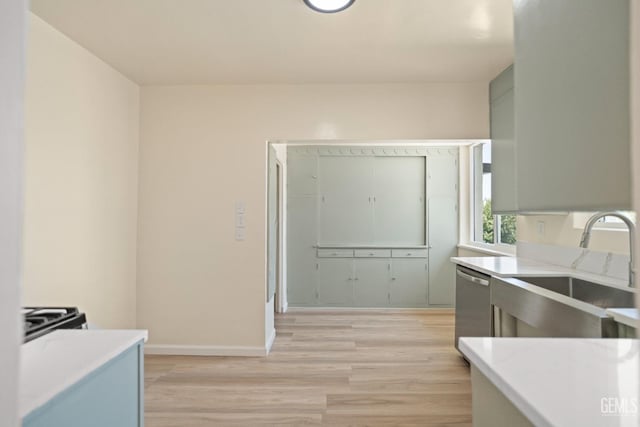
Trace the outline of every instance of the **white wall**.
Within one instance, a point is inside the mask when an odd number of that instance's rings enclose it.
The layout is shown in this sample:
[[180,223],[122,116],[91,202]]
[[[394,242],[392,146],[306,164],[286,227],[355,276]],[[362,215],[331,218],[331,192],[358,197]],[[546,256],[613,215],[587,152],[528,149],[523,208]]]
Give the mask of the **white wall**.
[[[574,223],[574,218],[573,214],[566,214],[562,215],[541,215],[519,216],[517,224],[517,237],[519,241],[523,241],[535,243],[552,244],[557,246],[578,247],[583,229],[585,220]],[[629,240],[628,233],[625,229],[615,230],[603,230],[597,228],[593,230],[589,248],[598,251],[609,251],[622,254],[629,254]],[[544,222],[544,234],[538,232],[538,222]]]
[[[219,346],[254,349],[264,348],[266,324],[265,247],[265,140],[347,139],[447,139],[486,138],[488,134],[488,95],[486,82],[462,84],[386,85],[278,85],[142,87],[138,262],[138,326],[150,329],[152,345],[207,346],[212,353]],[[246,202],[247,236],[244,242],[234,241],[234,206],[237,199]]]
[[0,95],[0,167],[0,373],[0,427],[14,427],[18,425],[17,408],[17,398],[19,363],[19,350],[22,339],[22,323],[19,309],[20,305],[21,261],[21,238],[23,191],[23,110],[24,88],[24,61],[26,26],[26,2],[19,0],[0,1]]
[[101,327],[118,328],[135,327],[137,194],[139,122],[139,87],[33,14],[31,14],[27,63],[26,123],[26,180],[25,184],[24,291],[26,305],[52,305],[75,306],[86,312],[89,322]]

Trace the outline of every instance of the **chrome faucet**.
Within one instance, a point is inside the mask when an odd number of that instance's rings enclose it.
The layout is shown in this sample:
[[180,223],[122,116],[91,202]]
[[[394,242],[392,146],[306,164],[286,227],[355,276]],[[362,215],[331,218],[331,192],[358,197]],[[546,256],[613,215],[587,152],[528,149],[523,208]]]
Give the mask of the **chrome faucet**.
[[580,245],[581,248],[587,248],[590,240],[592,228],[595,225],[597,221],[604,217],[609,216],[615,217],[620,219],[627,225],[629,232],[629,287],[635,287],[634,253],[635,249],[635,226],[631,219],[619,212],[610,211],[608,212],[599,212],[590,217],[586,224],[581,238]]

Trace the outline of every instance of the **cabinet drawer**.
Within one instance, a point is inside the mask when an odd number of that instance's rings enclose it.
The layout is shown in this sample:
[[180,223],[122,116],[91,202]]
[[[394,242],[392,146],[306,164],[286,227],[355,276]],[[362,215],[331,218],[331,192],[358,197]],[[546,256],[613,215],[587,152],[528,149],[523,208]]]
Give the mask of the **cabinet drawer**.
[[355,257],[362,258],[387,258],[391,257],[391,250],[387,249],[358,249],[354,251]]
[[352,258],[354,254],[354,251],[350,249],[318,249],[317,254],[318,258]]
[[428,256],[427,249],[392,249],[392,258],[427,258]]

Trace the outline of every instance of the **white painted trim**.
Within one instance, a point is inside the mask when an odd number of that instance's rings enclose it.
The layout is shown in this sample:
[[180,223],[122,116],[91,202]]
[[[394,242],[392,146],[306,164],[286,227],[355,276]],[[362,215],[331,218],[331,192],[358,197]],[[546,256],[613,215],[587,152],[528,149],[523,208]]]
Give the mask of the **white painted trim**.
[[283,310],[282,313],[287,313],[289,306],[288,301],[285,300],[283,303],[282,310]]
[[499,256],[507,256],[511,257],[516,256],[516,248],[514,244],[513,253],[500,251],[493,249],[491,249],[481,245],[471,244],[461,244],[463,243],[457,245],[458,248],[476,252],[483,253],[488,255]]
[[144,346],[144,353],[150,355],[173,355],[196,356],[228,356],[251,357],[262,357],[266,356],[267,352],[265,347],[237,346],[213,346],[191,345],[158,345],[150,344]]
[[266,343],[266,354],[268,355],[270,352],[276,337],[276,331],[277,330],[273,329]]

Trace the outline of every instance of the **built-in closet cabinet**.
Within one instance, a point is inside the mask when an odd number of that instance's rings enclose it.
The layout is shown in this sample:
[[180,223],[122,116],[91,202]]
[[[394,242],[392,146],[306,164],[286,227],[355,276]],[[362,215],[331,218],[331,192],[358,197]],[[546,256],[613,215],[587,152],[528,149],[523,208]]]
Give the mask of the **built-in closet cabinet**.
[[514,98],[518,209],[522,211],[588,211],[631,208],[630,111],[630,0],[573,0],[551,1],[514,1]]
[[454,292],[454,274],[449,258],[456,254],[458,219],[458,149],[454,147],[360,147],[290,146],[287,155],[287,303],[292,306],[357,307],[407,307],[452,306]]

